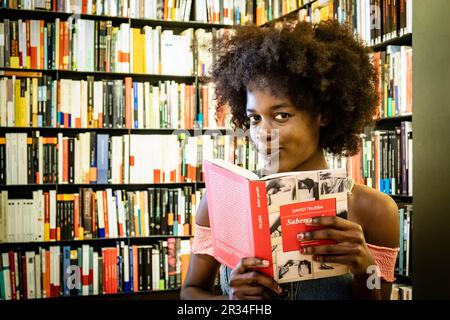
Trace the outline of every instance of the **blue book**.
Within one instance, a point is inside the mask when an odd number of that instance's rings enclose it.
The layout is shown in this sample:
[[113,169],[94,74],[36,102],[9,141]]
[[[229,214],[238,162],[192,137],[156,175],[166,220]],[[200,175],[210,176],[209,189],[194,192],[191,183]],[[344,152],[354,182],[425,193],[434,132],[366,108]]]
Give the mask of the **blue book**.
[[63,249],[63,282],[62,286],[63,292],[63,296],[70,296],[70,291],[72,283],[71,281],[69,284],[69,277],[73,275],[71,275],[70,262],[70,246],[64,246]]
[[129,269],[130,267],[129,276],[129,291],[127,292],[134,292],[134,274],[133,269],[134,271],[133,254],[133,249],[131,245],[129,248]]
[[[108,147],[109,135],[105,134],[97,134],[97,184],[108,184],[108,170],[109,166],[108,151]],[[104,231],[103,229],[103,237],[101,234],[101,230],[99,230],[99,238],[105,238]]]

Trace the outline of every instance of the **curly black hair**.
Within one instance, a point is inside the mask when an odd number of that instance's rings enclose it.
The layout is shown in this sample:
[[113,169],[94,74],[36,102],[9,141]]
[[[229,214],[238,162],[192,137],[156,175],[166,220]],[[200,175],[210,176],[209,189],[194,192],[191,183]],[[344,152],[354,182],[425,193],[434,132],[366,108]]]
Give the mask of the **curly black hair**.
[[377,73],[370,59],[370,49],[356,39],[348,26],[332,21],[326,21],[315,25],[305,22],[287,21],[281,24],[265,27],[249,26],[241,27],[217,41],[214,47],[216,62],[212,69],[212,79],[216,86],[217,105],[229,105],[233,123],[236,128],[248,129],[249,123],[246,113],[246,89],[269,89],[274,96],[286,96],[297,108],[315,114],[321,114],[327,124],[321,128],[319,144],[322,148],[335,155],[354,155],[359,151],[359,135],[365,127],[371,125],[378,101],[378,94],[376,89]]

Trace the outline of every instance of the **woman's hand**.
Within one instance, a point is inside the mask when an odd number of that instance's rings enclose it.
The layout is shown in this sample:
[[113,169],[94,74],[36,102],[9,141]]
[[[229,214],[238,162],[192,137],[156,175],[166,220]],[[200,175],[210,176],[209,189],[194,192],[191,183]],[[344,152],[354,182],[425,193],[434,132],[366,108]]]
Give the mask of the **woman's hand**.
[[269,267],[269,263],[268,261],[256,258],[243,258],[236,267],[232,270],[229,285],[229,296],[230,300],[242,299],[251,300],[262,300],[271,299],[274,293],[277,294],[281,294],[282,290],[274,279],[263,274],[255,270],[251,270],[254,268]]
[[309,226],[324,227],[320,230],[311,231],[304,233],[298,234],[298,241],[313,240],[317,240],[324,239],[333,240],[337,243],[315,246],[305,246],[300,249],[302,254],[313,255],[313,260],[320,262],[328,262],[339,263],[347,265],[352,273],[357,277],[367,275],[368,267],[376,264],[368,249],[365,240],[362,228],[359,224],[350,221],[336,216],[326,216],[313,218],[311,223],[306,224]]

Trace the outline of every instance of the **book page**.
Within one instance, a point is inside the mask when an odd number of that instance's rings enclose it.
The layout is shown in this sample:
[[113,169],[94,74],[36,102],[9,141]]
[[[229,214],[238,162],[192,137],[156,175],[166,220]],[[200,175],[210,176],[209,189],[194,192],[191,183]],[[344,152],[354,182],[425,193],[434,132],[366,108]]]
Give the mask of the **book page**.
[[[253,241],[253,234],[251,224],[249,192],[249,181],[241,176],[232,174],[224,169],[210,164],[210,168],[206,177],[209,219],[213,234],[214,244],[214,253],[217,260],[232,268],[239,262],[240,258],[251,256],[254,254]],[[239,194],[240,196],[229,197],[232,194]]]
[[209,159],[205,161],[207,161],[212,163],[229,171],[236,174],[241,176],[249,180],[258,180],[259,178],[256,174],[251,171],[238,166],[227,162],[221,159]]

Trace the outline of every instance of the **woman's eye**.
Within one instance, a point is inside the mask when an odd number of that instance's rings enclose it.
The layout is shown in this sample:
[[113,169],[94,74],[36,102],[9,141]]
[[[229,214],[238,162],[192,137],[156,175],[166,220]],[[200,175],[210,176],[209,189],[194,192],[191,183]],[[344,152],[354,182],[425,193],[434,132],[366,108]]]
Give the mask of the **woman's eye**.
[[278,113],[274,118],[274,119],[279,120],[287,120],[291,115],[287,113]]
[[261,117],[257,115],[251,115],[249,116],[248,117],[248,118],[250,122],[251,123],[255,123],[259,121]]

